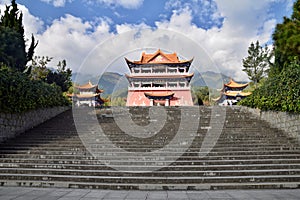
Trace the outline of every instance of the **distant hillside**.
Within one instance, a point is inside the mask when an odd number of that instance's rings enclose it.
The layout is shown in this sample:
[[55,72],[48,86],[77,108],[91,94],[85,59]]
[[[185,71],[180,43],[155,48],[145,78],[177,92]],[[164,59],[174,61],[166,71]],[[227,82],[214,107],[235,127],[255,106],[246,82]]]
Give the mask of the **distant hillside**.
[[[128,83],[125,77],[115,72],[106,72],[101,76],[100,81],[98,76],[87,74],[82,74],[74,73],[72,77],[72,80],[77,82],[79,84],[83,84],[89,81],[90,81],[94,84],[98,83],[99,87],[99,88],[104,89],[104,95],[110,95],[114,92],[114,96],[121,96],[123,97],[127,95],[127,91]],[[222,83],[227,83],[230,79],[231,78],[223,74],[216,73],[211,71],[207,71],[200,74],[199,72],[195,72],[194,76],[191,82],[192,86],[209,86],[212,88],[220,88],[223,86]]]
[[120,88],[127,88],[127,83],[122,80],[122,78],[123,76],[117,73],[113,72],[106,72],[101,75],[100,80],[98,76],[97,76],[89,74],[74,73],[72,76],[72,80],[79,84],[83,84],[89,82],[87,81],[91,81],[94,84],[98,84],[99,88],[104,89],[104,95],[109,95],[113,93],[115,89],[116,90],[118,90]]
[[191,82],[192,86],[208,86],[215,89],[220,88],[224,85],[222,84],[225,83],[229,82],[230,78],[231,77],[226,76],[226,75],[210,71],[206,71],[208,72],[204,72],[198,73],[200,72],[195,72],[194,76]]
[[124,76],[121,75],[117,73],[111,72],[105,72],[101,77],[98,83],[100,88],[104,89],[104,94],[110,94],[118,92],[118,90],[124,90],[125,87],[127,90],[128,84],[127,80],[125,80]]
[[96,84],[98,81],[98,77],[94,75],[90,74],[74,73],[72,75],[72,81],[77,83],[78,84],[84,84],[88,82],[89,81],[90,81],[94,84]]

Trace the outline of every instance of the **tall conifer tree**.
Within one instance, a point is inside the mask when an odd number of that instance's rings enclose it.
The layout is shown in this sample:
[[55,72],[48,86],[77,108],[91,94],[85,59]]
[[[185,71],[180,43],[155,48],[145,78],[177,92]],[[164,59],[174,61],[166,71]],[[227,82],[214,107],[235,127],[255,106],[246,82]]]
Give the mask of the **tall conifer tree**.
[[10,6],[6,6],[4,13],[0,20],[0,62],[5,64],[12,68],[16,69],[20,71],[24,71],[26,67],[27,62],[31,60],[33,56],[36,45],[35,40],[33,34],[31,40],[31,45],[26,53],[26,46],[24,33],[23,18],[23,14],[19,10],[15,0],[12,0]]
[[272,65],[271,61],[270,61],[272,57],[272,51],[270,51],[266,45],[264,48],[260,45],[258,40],[255,44],[252,42],[249,47],[248,50],[248,55],[247,57],[243,59],[243,67],[244,67],[243,71],[246,72],[250,80],[254,82],[254,84],[257,84],[263,77],[267,76],[268,70],[270,65]]
[[297,0],[294,4],[292,16],[290,18],[284,17],[283,22],[283,23],[277,25],[274,33],[273,36],[275,51],[275,68],[271,70],[274,75],[278,74],[284,68],[290,64],[295,58],[296,57],[300,58],[300,4],[300,0]]

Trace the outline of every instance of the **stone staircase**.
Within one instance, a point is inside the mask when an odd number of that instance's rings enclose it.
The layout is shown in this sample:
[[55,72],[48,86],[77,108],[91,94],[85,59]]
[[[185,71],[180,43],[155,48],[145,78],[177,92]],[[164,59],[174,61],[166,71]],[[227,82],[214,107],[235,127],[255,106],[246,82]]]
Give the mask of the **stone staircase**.
[[[134,108],[116,108],[112,110],[89,110],[88,108],[65,112],[41,125],[11,140],[7,141],[0,146],[0,186],[63,187],[82,188],[160,190],[183,190],[222,189],[287,188],[300,188],[300,144],[296,139],[290,138],[284,133],[269,126],[266,122],[260,121],[250,114],[243,111],[238,107],[198,107],[178,108],[174,107],[165,109],[163,114],[162,109]],[[128,115],[138,127],[144,127],[151,135],[147,137],[141,133],[139,129],[128,122]],[[162,127],[159,131],[151,133],[158,125],[154,124],[166,120]],[[101,127],[102,134],[97,133],[97,126]],[[151,111],[156,114],[157,118],[151,118]],[[119,127],[127,127],[126,132]]]

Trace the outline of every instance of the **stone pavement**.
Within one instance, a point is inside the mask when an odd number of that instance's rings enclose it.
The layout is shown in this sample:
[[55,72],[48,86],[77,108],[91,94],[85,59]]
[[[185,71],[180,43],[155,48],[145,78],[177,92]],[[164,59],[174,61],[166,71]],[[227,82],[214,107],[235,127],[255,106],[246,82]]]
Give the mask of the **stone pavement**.
[[176,200],[182,200],[186,199],[191,200],[202,199],[207,200],[205,199],[246,200],[258,199],[265,200],[300,200],[300,189],[285,189],[277,190],[273,189],[267,190],[219,190],[211,191],[213,190],[197,191],[144,191],[128,190],[130,191],[122,190],[105,190],[83,189],[72,189],[50,188],[41,188],[19,187],[0,187],[0,199],[3,200],[80,200],[117,200],[121,199],[124,200],[161,200],[165,199]]

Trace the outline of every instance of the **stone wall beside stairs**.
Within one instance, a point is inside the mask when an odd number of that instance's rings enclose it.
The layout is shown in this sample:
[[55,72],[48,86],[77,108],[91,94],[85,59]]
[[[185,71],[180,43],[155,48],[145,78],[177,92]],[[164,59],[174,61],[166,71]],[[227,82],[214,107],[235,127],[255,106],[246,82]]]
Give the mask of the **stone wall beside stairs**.
[[264,121],[268,122],[271,126],[279,129],[282,130],[290,136],[296,138],[300,141],[300,114],[295,114],[286,112],[272,111],[262,111],[259,109],[255,109],[246,107],[242,107],[242,109],[250,112],[255,116]]
[[54,107],[52,108],[46,108],[29,111],[28,112],[12,114],[8,113],[0,113],[0,143],[10,138],[12,138],[19,134],[36,126],[44,122],[69,109],[69,107]]

